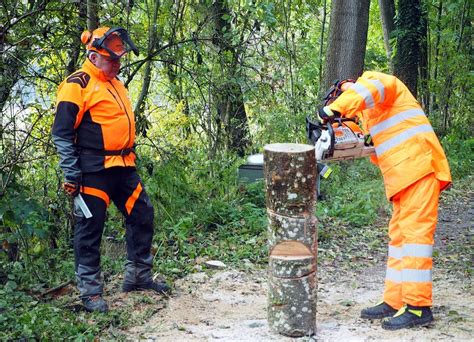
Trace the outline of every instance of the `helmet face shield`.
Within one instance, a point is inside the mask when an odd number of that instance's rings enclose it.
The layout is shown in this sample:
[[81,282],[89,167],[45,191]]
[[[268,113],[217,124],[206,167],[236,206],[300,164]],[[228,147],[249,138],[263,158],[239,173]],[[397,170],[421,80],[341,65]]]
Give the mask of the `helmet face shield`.
[[110,28],[101,38],[95,39],[92,43],[92,47],[96,49],[101,54],[101,50],[105,50],[112,59],[118,59],[130,51],[132,51],[138,56],[139,52],[137,48],[134,44],[130,38],[128,33],[125,29],[121,28]]

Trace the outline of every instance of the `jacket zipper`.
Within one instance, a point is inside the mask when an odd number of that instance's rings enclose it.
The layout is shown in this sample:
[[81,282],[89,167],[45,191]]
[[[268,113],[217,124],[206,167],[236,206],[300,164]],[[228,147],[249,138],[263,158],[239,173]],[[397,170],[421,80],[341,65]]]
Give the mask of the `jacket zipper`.
[[[121,98],[119,93],[111,81],[108,81],[114,89],[117,94],[117,98],[111,90],[107,88],[107,89],[112,95],[121,109],[126,113],[126,116],[128,120],[129,128],[129,132],[128,139],[127,143],[125,147],[127,148],[130,142],[131,134],[131,120],[129,114],[123,101]],[[123,162],[124,162],[124,166],[126,166],[125,160],[125,156],[122,156]],[[117,99],[116,98],[120,99],[121,105]]]

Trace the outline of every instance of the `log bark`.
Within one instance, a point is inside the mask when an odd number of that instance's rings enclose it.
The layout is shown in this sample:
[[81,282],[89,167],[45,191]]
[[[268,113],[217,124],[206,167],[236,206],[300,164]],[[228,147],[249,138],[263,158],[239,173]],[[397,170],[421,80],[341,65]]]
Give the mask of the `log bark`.
[[312,250],[316,248],[317,240],[317,219],[312,215],[308,214],[307,216],[295,217],[290,217],[277,214],[267,209],[268,227],[268,240],[270,251],[275,247],[275,245],[282,241],[289,240],[293,240],[298,241],[308,246]]
[[272,144],[265,146],[264,157],[264,173],[266,184],[266,192],[268,223],[269,262],[268,299],[268,322],[272,330],[283,335],[293,337],[310,336],[316,334],[316,311],[317,289],[316,267],[317,257],[317,221],[314,215],[317,164],[316,164],[314,147],[309,145],[293,144]]
[[314,147],[309,145],[295,144],[270,144],[265,147],[264,160],[264,172],[266,183],[266,202],[267,208],[278,214],[290,216],[299,216],[311,213],[316,199],[314,188],[311,188],[310,184],[315,184],[316,174],[316,163]]
[[272,329],[277,332],[283,335],[293,337],[310,336],[316,334],[316,307],[317,291],[316,278],[313,274],[299,278],[287,278],[269,277],[269,288],[278,290],[269,292],[268,320]]

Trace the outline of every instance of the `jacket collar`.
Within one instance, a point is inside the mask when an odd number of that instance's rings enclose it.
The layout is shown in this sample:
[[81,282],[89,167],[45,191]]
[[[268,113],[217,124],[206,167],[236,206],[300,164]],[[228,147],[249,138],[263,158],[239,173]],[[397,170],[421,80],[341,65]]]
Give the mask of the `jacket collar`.
[[82,66],[83,70],[95,77],[104,82],[107,82],[107,80],[103,72],[98,68],[86,57],[86,59]]

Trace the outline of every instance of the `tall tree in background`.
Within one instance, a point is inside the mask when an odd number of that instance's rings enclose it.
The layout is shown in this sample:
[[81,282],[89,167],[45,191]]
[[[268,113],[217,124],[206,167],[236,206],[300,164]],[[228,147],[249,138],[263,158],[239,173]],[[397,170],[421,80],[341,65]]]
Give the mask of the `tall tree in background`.
[[217,48],[224,75],[218,82],[213,95],[218,116],[217,118],[223,126],[226,135],[227,143],[227,147],[232,151],[236,152],[240,156],[244,156],[245,150],[249,143],[248,136],[248,122],[243,98],[243,94],[239,83],[239,79],[241,75],[241,67],[239,64],[239,51],[232,41],[233,37],[231,24],[232,16],[228,7],[226,0],[215,0],[212,6],[212,12],[215,31],[213,42]]
[[[439,61],[438,80],[438,86],[440,90],[437,98],[437,102],[441,113],[442,133],[446,134],[450,128],[457,126],[462,128],[458,131],[459,136],[472,137],[473,131],[472,98],[472,63],[468,63],[472,58],[472,20],[470,14],[470,10],[472,1],[468,0],[457,1],[456,5],[446,4],[443,10],[443,1],[439,0],[439,7],[442,14],[446,15],[452,11],[454,20],[450,20],[449,24],[452,28],[455,34],[451,34],[440,49],[440,55],[436,57]],[[444,76],[442,79],[440,73]]]
[[390,69],[393,73],[392,55],[393,51],[390,40],[391,40],[393,32],[395,28],[395,4],[394,0],[379,0],[380,15],[382,23],[383,34],[385,47],[388,61],[389,61]]
[[324,89],[328,88],[331,83],[336,79],[357,78],[363,71],[367,39],[370,0],[350,0],[344,1],[332,0],[328,47],[326,57],[326,66],[323,81]]
[[77,30],[72,35],[72,41],[70,45],[69,50],[68,57],[69,55],[69,61],[66,68],[67,75],[66,76],[71,74],[77,69],[78,65],[79,57],[82,50],[82,45],[80,37],[86,25],[87,21],[88,9],[86,0],[81,0],[72,4],[77,7],[78,13],[78,17],[75,25],[71,25],[73,29]]
[[99,8],[98,1],[96,0],[87,0],[87,27],[89,31],[92,31],[99,27],[98,8]]
[[137,131],[146,136],[150,124],[144,114],[147,99],[151,83],[152,69],[152,56],[156,49],[159,43],[159,40],[157,26],[157,19],[161,1],[155,0],[152,8],[147,12],[152,16],[147,20],[151,20],[148,25],[148,44],[146,52],[147,55],[143,75],[143,82],[141,88],[141,90],[135,105],[134,112],[136,119]]
[[397,40],[396,47],[396,54],[394,60],[394,74],[405,83],[414,96],[417,96],[417,88],[418,70],[420,63],[421,48],[420,43],[422,39],[422,13],[420,0],[398,0],[398,11],[396,19],[396,36]]
[[429,66],[428,62],[429,58],[429,49],[428,26],[428,12],[424,3],[422,3],[420,19],[419,35],[420,43],[420,57],[418,74],[419,76],[419,83],[417,89],[419,93],[419,100],[427,115],[429,115],[429,89],[428,85],[429,81]]

